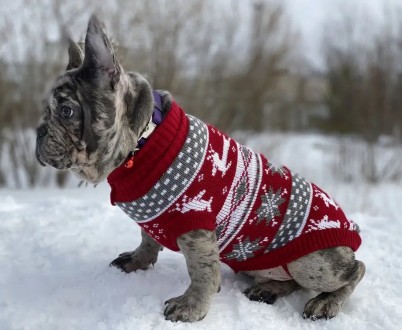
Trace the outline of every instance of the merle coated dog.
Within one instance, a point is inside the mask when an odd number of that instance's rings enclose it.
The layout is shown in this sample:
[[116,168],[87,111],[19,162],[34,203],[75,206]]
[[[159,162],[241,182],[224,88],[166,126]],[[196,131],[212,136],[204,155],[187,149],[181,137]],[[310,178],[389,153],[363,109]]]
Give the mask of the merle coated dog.
[[[67,70],[54,83],[47,98],[42,121],[37,131],[37,158],[42,165],[48,164],[58,169],[70,169],[85,181],[96,184],[109,177],[112,187],[112,200],[142,226],[142,243],[133,251],[122,254],[110,264],[126,272],[146,269],[156,262],[163,245],[182,252],[186,260],[191,283],[183,295],[167,300],[164,314],[167,320],[196,322],[206,316],[213,297],[219,290],[221,281],[220,262],[225,262],[235,269],[254,277],[255,283],[244,292],[249,299],[273,304],[277,297],[285,296],[298,289],[305,288],[320,292],[316,297],[307,302],[302,316],[312,319],[335,317],[366,272],[364,264],[355,259],[354,251],[360,243],[357,226],[346,218],[332,199],[318,188],[284,168],[274,168],[265,158],[238,144],[224,134],[193,117],[185,115],[167,91],[153,92],[149,83],[138,73],[126,72],[118,61],[111,43],[98,19],[94,16],[90,19],[83,49],[71,40]],[[125,177],[124,182],[135,182],[123,194],[115,175]],[[305,251],[292,259],[286,254],[296,252],[296,248]],[[313,216],[317,209],[334,212]],[[180,160],[181,156],[188,157],[190,166]],[[337,242],[328,233],[339,233]],[[309,244],[317,237],[321,245]],[[171,179],[177,179],[176,185],[168,185]],[[154,156],[152,168],[147,162]],[[175,236],[167,231],[174,227]],[[165,192],[170,196],[165,199],[161,195]],[[155,124],[155,112],[159,118]],[[143,216],[148,211],[152,216]],[[151,177],[144,175],[151,171]]]

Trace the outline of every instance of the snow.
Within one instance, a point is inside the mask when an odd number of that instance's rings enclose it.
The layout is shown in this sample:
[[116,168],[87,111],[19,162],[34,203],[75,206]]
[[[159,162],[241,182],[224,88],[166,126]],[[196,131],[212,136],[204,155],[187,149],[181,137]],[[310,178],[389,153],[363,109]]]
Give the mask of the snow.
[[[320,144],[324,140],[317,136],[308,136],[303,139],[298,136],[277,145],[273,153],[291,168],[307,176],[332,194],[354,221],[360,225],[363,243],[356,256],[365,262],[367,269],[366,275],[337,317],[331,320],[308,321],[301,318],[304,305],[316,293],[308,291],[297,291],[271,305],[249,301],[242,293],[250,284],[249,280],[222,265],[222,291],[214,297],[210,311],[203,321],[192,324],[165,322],[162,312],[164,301],[183,293],[190,283],[183,256],[165,249],[159,256],[157,264],[148,270],[125,274],[107,265],[120,253],[134,249],[140,243],[140,229],[121,210],[110,205],[107,185],[62,190],[52,189],[20,190],[5,189],[0,191],[0,329],[52,330],[63,329],[103,330],[110,329],[177,329],[250,329],[399,329],[402,318],[402,219],[402,183],[385,183],[370,185],[362,183],[348,184],[336,182],[327,168],[328,152]],[[263,137],[255,137],[247,143],[259,149],[267,149],[269,144],[264,145]],[[309,157],[302,157],[303,150],[309,153]]]

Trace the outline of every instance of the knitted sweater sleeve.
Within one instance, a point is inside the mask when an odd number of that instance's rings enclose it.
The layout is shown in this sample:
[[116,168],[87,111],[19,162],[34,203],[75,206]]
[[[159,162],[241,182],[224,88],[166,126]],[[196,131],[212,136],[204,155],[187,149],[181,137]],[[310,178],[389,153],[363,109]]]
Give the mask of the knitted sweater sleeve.
[[168,234],[167,239],[169,247],[173,250],[179,250],[177,243],[177,239],[181,236],[192,231],[197,230],[202,230],[215,231],[216,227],[215,221],[215,217],[212,213],[208,212],[199,212],[189,211],[185,213],[177,212],[172,212],[170,221],[168,221],[165,232]]

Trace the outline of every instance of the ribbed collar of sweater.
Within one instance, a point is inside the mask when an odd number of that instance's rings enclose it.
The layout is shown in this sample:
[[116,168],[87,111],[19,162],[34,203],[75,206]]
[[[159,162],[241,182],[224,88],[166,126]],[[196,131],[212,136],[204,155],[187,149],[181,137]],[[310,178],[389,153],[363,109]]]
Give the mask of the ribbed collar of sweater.
[[184,111],[173,101],[170,109],[163,121],[161,125],[156,128],[145,145],[135,154],[133,166],[129,168],[125,167],[125,162],[110,174],[107,179],[111,187],[111,201],[113,205],[118,202],[129,202],[137,199],[147,193],[151,188],[166,171],[178,154],[184,144],[188,131],[189,123]]

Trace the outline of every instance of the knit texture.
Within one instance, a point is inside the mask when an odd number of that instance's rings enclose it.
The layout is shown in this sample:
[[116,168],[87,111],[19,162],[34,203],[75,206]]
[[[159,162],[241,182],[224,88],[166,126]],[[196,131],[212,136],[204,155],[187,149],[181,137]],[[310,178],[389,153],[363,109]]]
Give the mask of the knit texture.
[[264,157],[239,144],[215,128],[191,116],[187,116],[175,102],[161,125],[156,129],[142,149],[136,154],[133,168],[121,166],[108,176],[108,181],[111,187],[111,202],[118,205],[152,237],[162,245],[178,252],[177,238],[187,232],[197,229],[216,230],[221,260],[236,271],[267,269],[283,265],[314,251],[337,246],[347,246],[356,251],[362,242],[356,224],[347,218],[336,202],[317,186],[294,174],[284,167],[275,167]]

